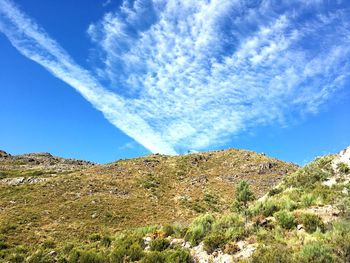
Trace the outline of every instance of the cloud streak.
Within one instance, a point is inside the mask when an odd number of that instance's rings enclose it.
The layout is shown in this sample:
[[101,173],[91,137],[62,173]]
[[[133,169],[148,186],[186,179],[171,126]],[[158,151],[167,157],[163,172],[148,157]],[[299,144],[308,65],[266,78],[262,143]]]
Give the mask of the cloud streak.
[[22,54],[42,65],[52,73],[73,87],[105,115],[110,122],[151,151],[172,154],[190,149],[202,149],[225,142],[233,135],[260,125],[288,122],[289,116],[295,117],[309,112],[316,113],[325,102],[342,87],[349,78],[350,37],[349,7],[341,3],[326,7],[322,1],[255,1],[217,0],[205,1],[147,0],[125,1],[117,11],[107,14],[98,22],[89,26],[88,32],[99,56],[100,67],[92,74],[75,63],[69,55],[34,22],[26,16],[9,0],[1,0],[0,5],[0,29]]
[[166,152],[172,155],[176,153],[172,146],[163,140],[158,132],[154,131],[144,120],[135,114],[129,109],[124,100],[114,93],[103,88],[99,83],[88,71],[83,69],[75,63],[63,49],[52,39],[47,34],[44,30],[40,28],[37,24],[27,17],[11,2],[6,0],[0,1],[0,29],[8,38],[14,47],[25,56],[41,65],[48,70],[55,76],[73,87],[95,107],[102,112],[107,119],[117,127],[140,143],[145,147],[154,152]]

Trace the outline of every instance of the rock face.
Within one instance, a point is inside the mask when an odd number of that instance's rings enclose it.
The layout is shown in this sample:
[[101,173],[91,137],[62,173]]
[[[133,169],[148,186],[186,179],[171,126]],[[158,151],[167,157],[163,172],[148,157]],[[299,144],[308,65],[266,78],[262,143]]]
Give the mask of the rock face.
[[94,163],[87,161],[78,160],[74,159],[67,159],[51,155],[52,154],[44,152],[42,153],[33,153],[18,155],[13,156],[5,152],[0,150],[0,170],[47,170],[59,172],[78,170],[96,165]]
[[0,150],[0,158],[7,158],[12,156],[4,151]]
[[21,177],[18,177],[14,178],[7,178],[0,180],[0,183],[9,185],[13,185],[30,184],[34,184],[46,181],[48,179],[46,178],[28,177],[29,178]]
[[344,163],[348,165],[350,168],[350,146],[345,149],[341,151],[333,161],[332,164],[334,169],[335,168],[336,168],[339,163]]

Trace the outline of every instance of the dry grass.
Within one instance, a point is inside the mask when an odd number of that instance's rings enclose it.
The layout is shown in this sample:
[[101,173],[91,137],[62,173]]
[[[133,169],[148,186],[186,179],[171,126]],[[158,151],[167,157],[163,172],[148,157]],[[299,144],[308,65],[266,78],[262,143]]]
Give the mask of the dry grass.
[[[57,244],[68,240],[75,241],[83,240],[92,233],[100,233],[113,234],[122,230],[146,225],[176,223],[188,224],[200,212],[210,211],[216,213],[229,212],[233,200],[235,185],[241,180],[247,180],[251,185],[257,197],[264,195],[288,173],[296,170],[297,166],[251,152],[240,150],[228,150],[172,157],[159,155],[151,155],[139,158],[120,161],[106,165],[100,165],[69,174],[59,173],[55,176],[47,176],[48,180],[39,184],[12,186],[0,184],[0,233],[9,245],[32,245],[41,243],[46,240],[52,240]],[[45,170],[40,176],[45,177]]]

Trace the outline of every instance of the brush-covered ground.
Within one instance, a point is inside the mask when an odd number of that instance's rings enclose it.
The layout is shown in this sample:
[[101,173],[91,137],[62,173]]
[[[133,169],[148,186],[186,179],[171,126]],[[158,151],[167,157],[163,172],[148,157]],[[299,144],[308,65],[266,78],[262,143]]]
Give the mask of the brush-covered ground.
[[[6,178],[8,171],[20,171],[16,168],[2,171],[4,181],[0,186],[0,261],[11,262],[222,262],[350,262],[349,185],[349,167],[343,163],[334,163],[335,156],[322,157],[302,168],[267,157],[261,154],[239,150],[222,151],[173,157],[155,155],[98,166],[93,166],[78,172],[35,175],[46,179],[37,183],[24,181],[11,185]],[[247,181],[253,194],[258,200],[249,199],[246,207],[235,205],[242,195],[242,180]],[[10,178],[16,178],[12,173]]]

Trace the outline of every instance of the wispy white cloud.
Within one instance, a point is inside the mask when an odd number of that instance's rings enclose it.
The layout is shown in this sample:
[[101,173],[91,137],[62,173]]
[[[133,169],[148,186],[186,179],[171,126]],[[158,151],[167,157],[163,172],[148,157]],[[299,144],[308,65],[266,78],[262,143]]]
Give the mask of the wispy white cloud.
[[4,33],[15,47],[25,56],[43,66],[54,75],[67,83],[79,92],[95,107],[102,112],[109,121],[124,132],[136,140],[145,147],[154,152],[166,152],[172,154],[176,153],[173,147],[162,139],[160,134],[152,129],[144,120],[130,110],[126,102],[119,96],[103,88],[95,78],[87,71],[78,66],[58,44],[48,36],[44,30],[40,28],[37,24],[23,14],[12,2],[5,0],[1,0],[0,5],[0,31]]
[[[265,125],[277,122],[286,123],[290,115],[294,117],[309,112],[316,112],[343,84],[349,77],[350,38],[349,9],[341,4],[326,8],[323,1],[285,1],[191,0],[187,1],[171,0],[125,0],[116,12],[107,14],[98,22],[89,26],[88,32],[101,56],[102,66],[95,71],[99,73],[95,76],[75,64],[65,51],[38,26],[7,0],[0,1],[0,28],[21,53],[39,63],[76,89],[98,109],[102,111],[108,120],[144,146],[154,152],[173,153],[190,149],[202,149],[212,145],[225,142],[230,136],[259,125]],[[102,88],[99,82],[110,83]]]

